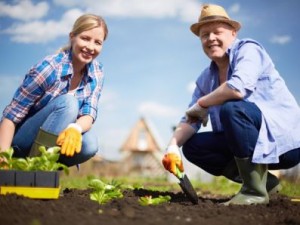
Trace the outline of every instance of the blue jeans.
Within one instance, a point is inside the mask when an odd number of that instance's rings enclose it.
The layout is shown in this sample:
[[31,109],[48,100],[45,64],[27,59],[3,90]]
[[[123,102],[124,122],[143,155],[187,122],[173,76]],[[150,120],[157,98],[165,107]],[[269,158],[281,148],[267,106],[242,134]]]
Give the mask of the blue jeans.
[[[51,101],[43,108],[37,112],[33,115],[29,116],[20,124],[16,128],[15,135],[13,139],[12,146],[14,149],[14,157],[24,157],[28,156],[32,145],[37,135],[40,128],[46,131],[57,135],[71,123],[76,121],[79,109],[77,100],[74,96],[66,94],[57,97]],[[92,157],[97,153],[99,147],[96,135],[92,129],[82,134],[82,148],[80,153],[75,153],[74,157],[68,157],[64,155],[60,155],[59,162],[69,166],[77,165],[86,161]]]
[[[182,149],[185,157],[191,162],[209,173],[217,176],[222,174],[223,171],[228,164],[233,161],[235,157],[241,158],[252,157],[257,140],[261,124],[261,119],[262,117],[261,112],[255,104],[243,101],[228,101],[222,105],[220,112],[220,118],[223,126],[224,132],[220,132],[216,133],[212,132],[204,132],[195,134],[184,144]],[[273,170],[290,168],[298,164],[300,160],[300,148],[289,151],[279,157],[279,163],[275,164],[269,164],[269,169]]]

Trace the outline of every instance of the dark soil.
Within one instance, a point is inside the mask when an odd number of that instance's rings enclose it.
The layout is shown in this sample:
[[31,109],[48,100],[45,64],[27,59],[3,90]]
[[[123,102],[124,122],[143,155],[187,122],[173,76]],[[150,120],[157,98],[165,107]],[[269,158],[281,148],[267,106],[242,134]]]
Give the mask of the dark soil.
[[[150,224],[157,225],[179,225],[188,224],[219,225],[284,225],[300,225],[300,202],[292,202],[290,198],[280,195],[272,195],[268,205],[246,206],[224,206],[220,204],[228,199],[207,194],[199,196],[199,205],[194,205],[187,200],[182,192],[162,192],[145,190],[145,189],[132,190],[124,192],[124,198],[111,201],[105,205],[101,205],[89,199],[90,190],[66,189],[60,197],[56,200],[42,200],[30,199],[15,195],[0,196],[0,224],[11,225],[97,225],[105,224],[106,225],[146,225]],[[155,206],[141,206],[138,202],[138,198],[146,195],[151,195],[156,198],[159,195],[170,195],[172,199],[170,203],[166,203]]]

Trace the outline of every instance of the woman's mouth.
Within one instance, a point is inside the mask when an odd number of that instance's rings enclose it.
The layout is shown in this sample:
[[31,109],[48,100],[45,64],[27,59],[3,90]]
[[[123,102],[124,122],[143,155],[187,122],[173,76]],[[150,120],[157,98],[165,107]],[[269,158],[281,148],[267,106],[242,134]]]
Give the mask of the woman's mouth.
[[83,58],[88,59],[92,58],[93,56],[94,55],[87,52],[82,52],[82,54]]

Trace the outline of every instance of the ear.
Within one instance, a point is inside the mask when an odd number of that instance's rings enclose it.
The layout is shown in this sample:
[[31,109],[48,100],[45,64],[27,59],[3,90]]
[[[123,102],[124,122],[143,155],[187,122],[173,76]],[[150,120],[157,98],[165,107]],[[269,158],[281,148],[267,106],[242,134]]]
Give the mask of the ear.
[[69,34],[69,39],[71,43],[73,36],[74,38],[74,35],[71,31]]
[[237,36],[237,32],[234,28],[232,31],[232,36],[235,37]]
[[71,48],[73,44],[73,40],[75,36],[74,33],[70,32],[69,35],[69,44]]

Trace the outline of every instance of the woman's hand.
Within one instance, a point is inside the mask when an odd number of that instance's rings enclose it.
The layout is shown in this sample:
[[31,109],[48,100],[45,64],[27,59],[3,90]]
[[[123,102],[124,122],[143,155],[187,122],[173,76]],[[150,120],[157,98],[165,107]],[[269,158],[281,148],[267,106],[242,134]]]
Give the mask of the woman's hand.
[[82,133],[81,135],[82,130],[80,126],[79,125],[75,123],[71,123],[68,127],[59,134],[57,141],[56,140],[57,145],[61,146],[61,150],[60,153],[64,155],[72,157],[75,153],[80,153],[82,145]]

